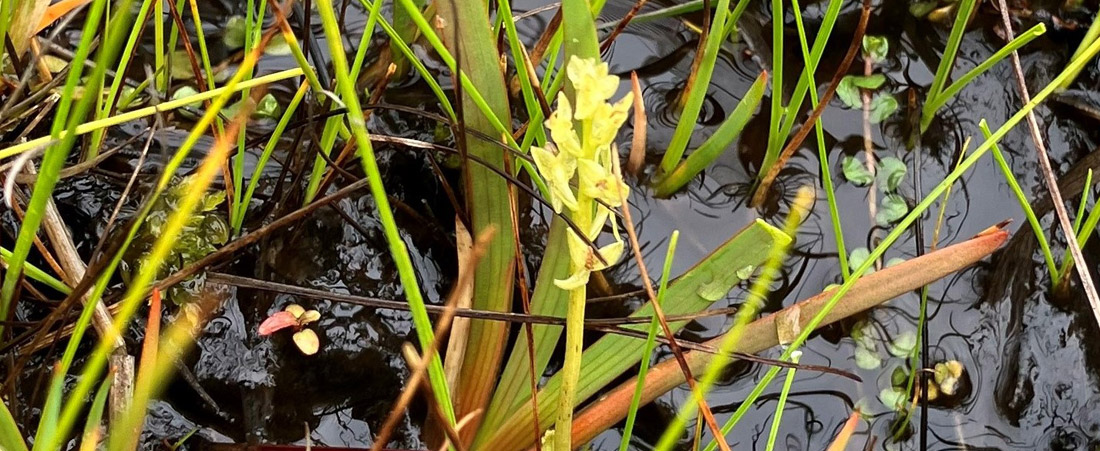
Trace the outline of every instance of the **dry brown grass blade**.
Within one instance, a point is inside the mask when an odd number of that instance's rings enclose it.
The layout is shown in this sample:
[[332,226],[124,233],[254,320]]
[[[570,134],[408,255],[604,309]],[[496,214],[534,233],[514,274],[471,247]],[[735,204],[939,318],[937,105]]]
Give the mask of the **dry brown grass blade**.
[[[469,325],[472,319],[460,317],[452,319],[451,332],[448,338],[446,358],[444,365],[444,371],[449,386],[456,386],[463,359],[468,337]],[[460,274],[465,274],[473,269],[468,267],[474,247],[473,239],[468,230],[456,214],[455,227],[455,236],[458,259],[458,270]],[[458,286],[459,291],[456,302],[456,308],[466,309],[471,308],[472,300],[472,287],[468,284]]]
[[633,136],[628,161],[626,167],[626,171],[633,176],[637,177],[644,163],[646,151],[647,137],[647,119],[642,92],[636,72],[631,71],[631,84],[634,98],[633,111]]
[[[465,261],[460,261],[458,281],[448,297],[443,315],[436,323],[436,328],[432,342],[428,349],[424,350],[423,355],[417,355],[410,345],[406,345],[405,353],[412,372],[406,386],[388,415],[372,447],[372,451],[380,451],[388,442],[391,435],[403,416],[405,410],[427,376],[427,366],[424,362],[430,362],[443,338],[450,329],[459,301],[465,297],[468,301],[471,295],[474,276],[474,268],[487,251],[488,245],[495,233],[495,229],[489,228],[479,236],[465,256]],[[465,449],[450,425],[443,421],[444,431],[458,451]],[[430,404],[435,402],[434,396],[425,397]]]
[[[1007,240],[1008,232],[1001,230],[995,230],[965,241],[921,256],[863,277],[855,283],[846,295],[826,316],[820,327],[863,311],[967,267],[994,252]],[[636,378],[617,387],[583,410],[575,417],[573,428],[573,441],[578,444],[587,442],[625,417],[635,389]],[[683,374],[676,362],[670,359],[653,367],[646,378],[642,393],[642,403],[648,403],[683,383]],[[778,313],[757,320],[747,326],[736,350],[740,352],[756,353],[777,345],[779,340],[775,323]],[[801,310],[800,321],[803,328],[829,301],[834,291],[830,290],[795,304]],[[697,352],[687,352],[685,356],[693,370],[701,371],[711,359],[709,355]],[[715,345],[724,337],[720,336],[707,343]]]
[[864,34],[869,20],[871,8],[871,0],[863,0],[861,15],[849,48],[833,77],[832,81],[822,96],[818,105],[800,127],[798,131],[765,174],[760,180],[755,192],[750,202],[751,207],[759,207],[767,197],[771,186],[781,170],[799,148],[805,139],[813,129],[813,124],[819,119],[834,95],[841,81],[851,65],[855,57],[860,51]]
[[844,451],[859,423],[861,412],[856,408],[851,414],[835,438],[826,451]]

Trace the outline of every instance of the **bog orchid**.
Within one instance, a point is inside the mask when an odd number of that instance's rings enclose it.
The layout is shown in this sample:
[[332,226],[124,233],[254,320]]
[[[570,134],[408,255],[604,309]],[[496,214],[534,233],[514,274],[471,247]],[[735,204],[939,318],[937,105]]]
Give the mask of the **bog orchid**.
[[571,449],[570,432],[576,385],[579,378],[587,282],[592,272],[602,270],[617,262],[623,254],[624,246],[614,220],[610,220],[614,241],[595,249],[591,244],[596,241],[611,216],[610,208],[620,207],[629,192],[617,168],[618,153],[614,143],[618,131],[625,121],[633,100],[632,92],[613,104],[608,102],[619,86],[618,76],[610,75],[607,64],[595,59],[585,59],[572,56],[565,69],[573,89],[572,103],[564,93],[559,93],[556,110],[552,112],[545,123],[553,143],[542,147],[532,147],[531,153],[538,171],[547,185],[551,204],[555,212],[567,215],[578,228],[567,233],[567,242],[570,259],[570,276],[553,281],[557,287],[569,292],[566,331],[566,349],[558,414],[554,439],[554,449]]
[[608,208],[619,207],[629,191],[627,186],[613,168],[613,159],[618,157],[613,141],[626,119],[634,97],[630,92],[614,104],[607,102],[619,86],[619,78],[609,74],[607,64],[594,59],[584,59],[573,56],[567,64],[566,71],[575,89],[575,108],[564,92],[558,95],[557,108],[545,122],[553,142],[545,147],[532,147],[531,153],[537,168],[548,186],[551,205],[557,213],[566,213],[587,235],[587,241],[572,233],[568,239],[572,265],[571,276],[554,282],[564,290],[572,290],[585,286],[591,272],[601,270],[614,263],[621,257],[624,245],[612,220],[615,242],[594,250],[585,242],[595,240],[610,216]]

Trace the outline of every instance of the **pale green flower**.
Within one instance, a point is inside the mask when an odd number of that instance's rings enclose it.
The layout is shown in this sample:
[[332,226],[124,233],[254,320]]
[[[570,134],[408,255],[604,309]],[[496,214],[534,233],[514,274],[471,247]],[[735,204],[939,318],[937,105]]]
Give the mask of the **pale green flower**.
[[577,161],[573,156],[566,152],[558,152],[551,143],[546,148],[531,146],[531,153],[539,173],[543,176],[550,191],[550,197],[551,205],[556,213],[561,213],[563,205],[572,211],[577,208],[577,200],[570,185],[570,181],[576,171]]
[[598,106],[603,103],[613,95],[618,87],[619,81],[618,77],[609,74],[608,65],[595,59],[587,58],[583,59],[573,55],[567,65],[567,74],[575,89],[576,104],[575,119],[582,120],[593,118],[593,114]]
[[578,162],[578,168],[581,192],[589,197],[600,200],[612,207],[619,207],[622,203],[622,199],[626,198],[629,191],[628,186],[618,177],[604,165],[600,165],[592,160],[585,159]]
[[565,279],[558,279],[554,281],[555,285],[564,290],[571,290],[583,286],[588,282],[591,272],[602,270],[617,262],[622,256],[624,249],[624,244],[622,240],[617,240],[598,249],[599,255],[606,263],[601,262],[600,258],[596,256],[596,252],[575,234],[570,232],[567,239],[571,261],[576,271]]
[[596,107],[597,110],[593,119],[592,130],[588,138],[594,142],[588,144],[603,149],[612,144],[617,136],[619,130],[625,122],[632,106],[633,98],[633,93],[628,92],[624,97],[614,104],[602,103]]
[[545,122],[546,127],[550,130],[552,139],[559,149],[564,151],[578,158],[584,156],[581,146],[580,140],[574,128],[574,123],[572,117],[572,108],[567,98],[564,93],[560,93],[558,97],[558,107]]

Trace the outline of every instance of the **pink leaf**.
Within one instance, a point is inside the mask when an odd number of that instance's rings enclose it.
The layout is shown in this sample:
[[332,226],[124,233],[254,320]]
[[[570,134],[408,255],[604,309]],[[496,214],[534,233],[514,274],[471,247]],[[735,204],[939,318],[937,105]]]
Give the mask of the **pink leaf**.
[[266,336],[285,328],[295,326],[298,324],[297,319],[292,313],[285,311],[280,311],[269,316],[259,327],[259,334],[262,336]]

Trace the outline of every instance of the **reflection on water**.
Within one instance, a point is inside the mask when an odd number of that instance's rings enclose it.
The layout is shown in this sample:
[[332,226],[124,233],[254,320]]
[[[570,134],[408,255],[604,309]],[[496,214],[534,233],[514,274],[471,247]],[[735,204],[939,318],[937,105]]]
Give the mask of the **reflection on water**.
[[[1082,338],[1098,334],[1078,295],[1057,300],[1047,296],[1041,260],[1019,209],[991,158],[980,161],[957,185],[947,205],[940,245],[960,240],[1008,217],[1023,226],[1010,246],[988,262],[933,285],[930,290],[931,362],[954,358],[964,363],[970,387],[952,402],[931,408],[928,418],[930,449],[1094,449],[1100,441],[1100,392],[1097,381],[1100,347]],[[238,289],[185,362],[217,406],[202,401],[190,384],[178,379],[151,411],[146,437],[173,441],[197,429],[194,442],[304,443],[305,424],[318,445],[367,446],[409,374],[397,350],[413,333],[408,314],[297,299]],[[683,232],[673,272],[682,272],[758,215],[774,222],[785,215],[788,199],[800,185],[818,185],[820,169],[812,139],[784,170],[768,205],[758,212],[745,207],[767,139],[767,111],[753,121],[738,144],[679,195],[663,201],[637,195],[632,201],[648,267],[660,267],[670,231]],[[274,235],[225,270],[269,280],[394,299],[402,295],[368,196],[348,198],[295,227]],[[901,360],[889,357],[878,371],[856,369],[848,321],[825,328],[805,347],[804,363],[835,366],[859,373],[864,383],[808,372],[797,374],[780,429],[779,446],[799,450],[825,449],[854,405],[861,404],[872,420],[858,429],[856,443],[877,437],[876,449],[917,449],[915,434],[899,444],[885,443],[895,417],[876,398]],[[428,299],[438,303],[450,285],[455,265],[453,241],[448,232],[453,210],[422,152],[378,147],[381,163]],[[679,119],[671,107],[689,70],[697,36],[679,21],[670,19],[630,27],[607,54],[614,71],[639,73],[649,114],[649,163],[655,163]],[[920,169],[925,191],[947,174],[981,117],[996,126],[1019,107],[1008,66],[1001,63],[946,105],[924,138]],[[892,51],[883,69],[889,80],[886,88],[903,104],[910,88],[921,94],[931,80],[947,31],[909,17],[905,2],[876,7],[868,32],[888,37]],[[746,13],[741,43],[725,45],[692,145],[705,141],[770,60],[769,7],[755,1]],[[827,205],[822,192],[766,307],[770,312],[813,294],[841,278]],[[839,181],[840,159],[862,151],[860,113],[832,104],[822,117],[847,248],[868,246],[870,223],[865,189]],[[1064,107],[1036,109],[1058,171],[1068,172],[1097,146],[1096,122]],[[253,333],[260,320],[290,302],[304,302],[321,311],[322,352],[313,359],[300,356],[286,338],[260,339]],[[68,181],[59,202],[89,227],[76,227],[81,249],[90,250],[119,188],[95,175]],[[1021,55],[1033,89],[1047,83],[1060,68],[1081,33],[1053,32],[1035,42]],[[733,364],[709,400],[720,422],[726,420],[763,373],[759,365]],[[882,345],[900,333],[915,330],[919,297],[911,292],[867,314]],[[779,388],[773,385],[736,429],[730,441],[740,449],[764,447]],[[1002,148],[1029,196],[1042,197],[1027,130],[1019,127],[1002,140]],[[643,449],[653,442],[688,393],[681,387],[642,410],[634,444]],[[956,72],[973,67],[1001,44],[985,11],[965,37]],[[393,134],[433,141],[434,124],[414,117],[380,110],[370,126]],[[900,157],[912,167],[916,154],[904,152],[903,112],[874,129],[876,153]],[[847,4],[817,78],[822,90],[842,54],[858,13],[858,4]],[[435,110],[419,81],[412,79],[385,100]],[[416,405],[391,444],[416,449],[424,409]],[[711,338],[729,326],[732,318],[712,317],[690,324],[683,336],[693,339]],[[526,42],[532,43],[551,15],[546,12],[518,23]],[[627,289],[637,284],[633,260],[609,272],[614,284]],[[523,215],[536,242],[527,247],[531,270],[537,265],[539,215]],[[886,258],[914,256],[914,234],[906,232]],[[357,42],[364,15],[352,1],[347,44]],[[795,80],[801,59],[790,44],[785,50],[786,81]],[[595,450],[618,449],[619,431],[612,429],[595,440]],[[221,1],[203,16],[211,23],[240,8]],[[805,5],[806,24],[816,29],[824,4]],[[290,57],[265,61],[264,72],[293,67]],[[610,0],[608,17],[619,17],[633,2]],[[909,178],[900,193],[912,201],[918,196]],[[736,305],[743,294],[739,288],[718,306]],[[513,5],[520,12],[543,5],[534,0]],[[261,197],[276,196],[273,182],[262,184]],[[1085,73],[1081,83],[1093,87],[1096,73]],[[112,194],[89,200],[88,188]],[[925,215],[924,230],[931,231],[936,216]],[[1095,239],[1085,255],[1100,255]],[[275,157],[284,162],[292,140]],[[277,165],[265,177],[278,176]]]

